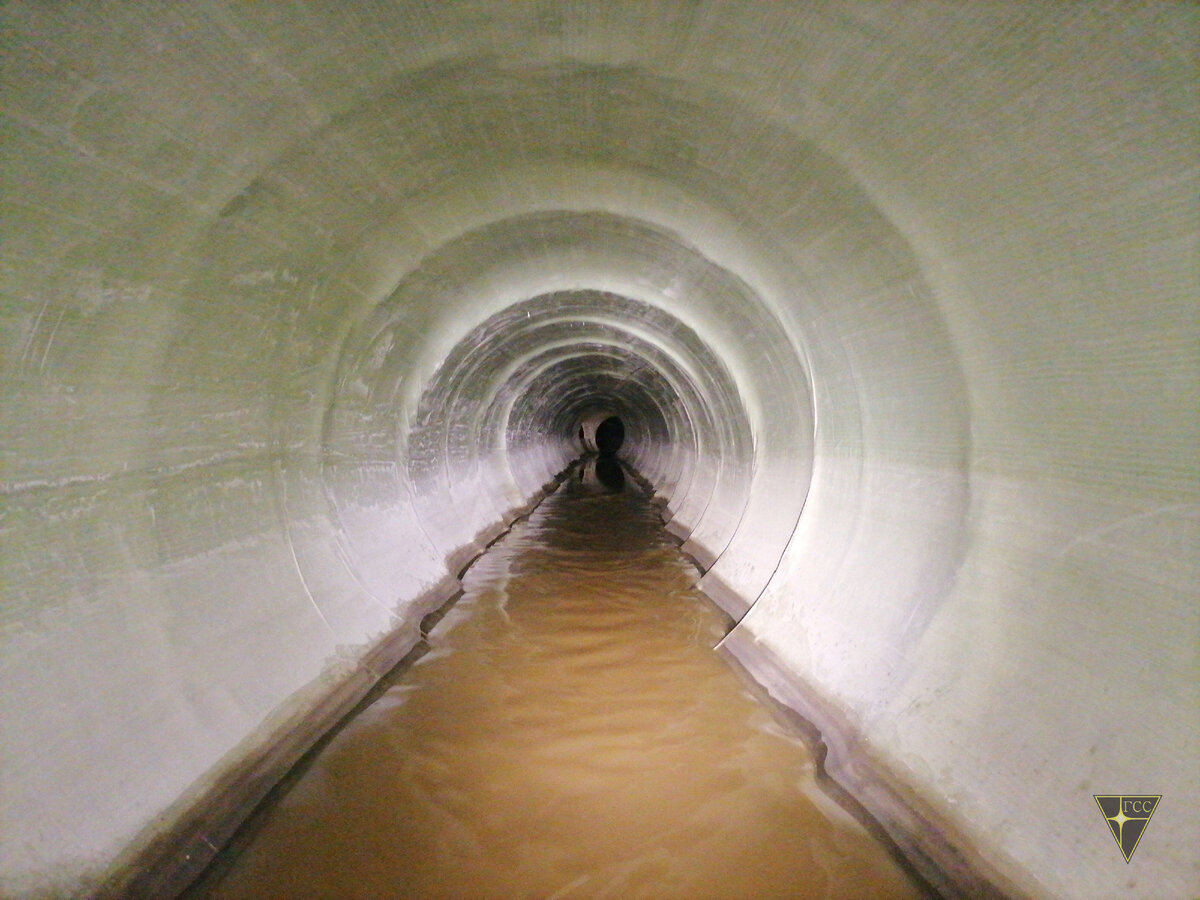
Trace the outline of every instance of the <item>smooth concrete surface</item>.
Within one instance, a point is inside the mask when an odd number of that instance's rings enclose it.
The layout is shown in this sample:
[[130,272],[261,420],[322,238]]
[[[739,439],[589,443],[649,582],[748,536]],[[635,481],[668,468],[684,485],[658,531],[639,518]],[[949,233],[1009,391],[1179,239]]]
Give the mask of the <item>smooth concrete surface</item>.
[[[322,702],[372,670],[367,655],[416,641],[419,618],[455,591],[457,570],[581,450],[578,426],[615,413],[628,427],[623,455],[668,499],[671,529],[706,570],[700,587],[740,620],[725,647],[770,688],[825,723],[834,775],[867,764],[949,836],[970,864],[1015,892],[1055,898],[1194,897],[1200,889],[1198,509],[1197,6],[1185,3],[567,2],[9,2],[0,7],[1,624],[0,895],[16,897],[87,894]],[[1164,797],[1131,863],[1119,855],[1091,794],[1160,792]]]

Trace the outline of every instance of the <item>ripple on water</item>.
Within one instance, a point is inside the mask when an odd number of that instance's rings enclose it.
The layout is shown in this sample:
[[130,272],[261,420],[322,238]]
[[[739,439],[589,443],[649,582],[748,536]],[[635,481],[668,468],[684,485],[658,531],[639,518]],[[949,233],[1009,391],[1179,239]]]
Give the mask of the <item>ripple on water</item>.
[[692,588],[697,572],[682,558],[645,497],[631,485],[610,494],[571,480],[476,562],[464,577],[464,596],[429,636],[433,649],[333,740],[280,803],[262,815],[253,835],[219,879],[211,878],[191,895],[215,898],[668,898],[904,898],[925,896],[881,845],[816,787],[813,760],[801,741],[780,724],[711,648],[725,632],[726,618]]

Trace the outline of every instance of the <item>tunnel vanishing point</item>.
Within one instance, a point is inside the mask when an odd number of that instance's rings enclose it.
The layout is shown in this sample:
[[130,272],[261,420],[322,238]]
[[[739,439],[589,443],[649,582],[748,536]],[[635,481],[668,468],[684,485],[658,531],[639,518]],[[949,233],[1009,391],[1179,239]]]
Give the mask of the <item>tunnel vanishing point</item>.
[[[461,567],[542,493],[613,415],[626,425],[622,455],[656,488],[672,531],[705,571],[698,585],[737,622],[719,648],[822,733],[828,774],[869,810],[947,897],[1182,898],[1200,894],[1198,227],[1200,6],[1183,2],[542,2],[10,0],[0,6],[0,335],[2,339],[0,896],[169,896],[195,874],[272,782],[420,639],[420,619],[455,594]],[[1124,860],[1094,794],[1163,795],[1133,858]]]

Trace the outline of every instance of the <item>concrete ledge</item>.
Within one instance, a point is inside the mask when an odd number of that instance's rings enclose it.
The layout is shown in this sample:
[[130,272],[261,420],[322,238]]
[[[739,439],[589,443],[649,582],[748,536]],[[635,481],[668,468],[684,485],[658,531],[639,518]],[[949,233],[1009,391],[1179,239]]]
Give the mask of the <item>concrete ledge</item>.
[[961,830],[885,765],[866,750],[855,729],[835,707],[785,667],[772,652],[741,630],[734,629],[716,649],[728,662],[766,692],[772,705],[812,742],[822,788],[858,818],[870,830],[882,829],[882,835],[917,875],[945,900],[1026,900],[1037,895],[1013,882],[976,851]]
[[177,802],[153,821],[114,864],[110,874],[93,896],[97,900],[164,900],[178,896],[198,877],[267,795],[306,755],[323,745],[323,740],[374,698],[374,688],[387,673],[410,657],[422,655],[422,637],[415,621],[388,635],[367,653],[358,667],[330,689],[322,678],[298,692],[284,705],[288,711],[272,715],[258,733],[247,738]]
[[423,637],[461,594],[459,579],[473,561],[558,487],[575,463],[540,489],[529,501],[509,511],[501,523],[482,530],[474,541],[449,556],[449,575],[408,607],[415,618],[388,634],[367,651],[353,671],[339,678],[330,672],[298,691],[168,809],[151,822],[114,863],[96,891],[87,895],[95,900],[167,900],[178,897],[194,884],[275,788],[283,786],[353,718],[389,686],[393,678],[428,650]]

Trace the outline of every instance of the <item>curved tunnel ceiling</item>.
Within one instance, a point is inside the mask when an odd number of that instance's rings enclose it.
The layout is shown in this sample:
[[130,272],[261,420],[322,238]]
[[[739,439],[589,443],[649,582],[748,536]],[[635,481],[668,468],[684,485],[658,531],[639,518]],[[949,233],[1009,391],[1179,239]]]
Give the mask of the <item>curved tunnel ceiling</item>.
[[[1124,898],[1127,871],[1087,809],[1093,790],[1171,790],[1139,857],[1143,896],[1195,893],[1197,715],[1196,236],[1197,8],[1183,4],[563,3],[11,3],[0,7],[0,340],[3,346],[1,562],[5,599],[0,894],[87,893],[331,696],[378,676],[390,647],[412,645],[421,617],[454,593],[457,571],[579,453],[578,426],[615,413],[628,427],[623,453],[657,488],[673,529],[706,572],[699,584],[739,622],[724,647],[774,693],[822,727],[834,775],[865,797],[905,796],[991,879],[1019,894]],[[1031,789],[1048,801],[1034,822],[1021,805]]]

